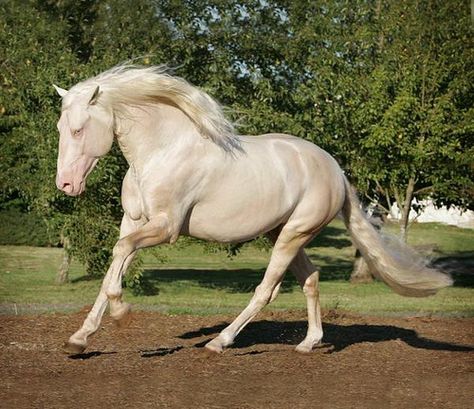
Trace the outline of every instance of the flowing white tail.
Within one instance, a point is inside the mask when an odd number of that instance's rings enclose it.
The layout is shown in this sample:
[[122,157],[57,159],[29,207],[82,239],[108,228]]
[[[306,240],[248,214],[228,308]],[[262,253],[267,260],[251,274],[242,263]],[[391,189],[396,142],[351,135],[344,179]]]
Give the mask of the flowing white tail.
[[380,235],[368,220],[360,207],[359,201],[349,182],[345,179],[346,197],[342,211],[345,223],[354,244],[359,250],[369,267],[371,272],[384,282],[400,295],[416,297],[422,297],[432,295],[442,288],[452,285],[453,281],[449,275],[427,267],[427,261],[414,252],[411,248],[399,241]]

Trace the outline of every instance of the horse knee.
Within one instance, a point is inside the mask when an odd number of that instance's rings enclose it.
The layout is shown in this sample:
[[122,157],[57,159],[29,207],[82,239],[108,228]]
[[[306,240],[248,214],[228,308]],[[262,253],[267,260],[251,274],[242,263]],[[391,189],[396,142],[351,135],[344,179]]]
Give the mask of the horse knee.
[[132,253],[135,250],[131,241],[126,237],[119,240],[118,240],[113,249],[113,257],[126,257]]
[[254,299],[254,303],[260,308],[262,308],[268,304],[274,301],[278,294],[281,286],[281,281],[272,288],[268,288],[261,285],[257,286],[255,290]]
[[120,300],[122,296],[122,292],[121,278],[118,280],[107,283],[105,287],[104,288],[105,293],[109,301]]

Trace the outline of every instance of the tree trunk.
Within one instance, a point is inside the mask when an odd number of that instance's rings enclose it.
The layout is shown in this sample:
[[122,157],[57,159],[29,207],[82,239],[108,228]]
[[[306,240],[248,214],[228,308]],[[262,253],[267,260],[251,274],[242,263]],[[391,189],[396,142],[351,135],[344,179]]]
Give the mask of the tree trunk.
[[352,274],[351,272],[350,282],[355,284],[356,283],[368,283],[373,281],[373,277],[369,270],[368,266],[358,249],[356,250],[355,259]]
[[413,199],[413,195],[415,184],[415,180],[412,176],[409,180],[407,188],[403,205],[401,208],[400,231],[401,238],[405,243],[407,240],[407,233],[409,220],[409,216],[411,208],[411,204]]
[[63,245],[63,257],[62,262],[58,270],[58,273],[56,279],[56,284],[66,284],[69,280],[69,270],[71,262],[71,256],[69,253],[69,239],[61,234],[61,241]]

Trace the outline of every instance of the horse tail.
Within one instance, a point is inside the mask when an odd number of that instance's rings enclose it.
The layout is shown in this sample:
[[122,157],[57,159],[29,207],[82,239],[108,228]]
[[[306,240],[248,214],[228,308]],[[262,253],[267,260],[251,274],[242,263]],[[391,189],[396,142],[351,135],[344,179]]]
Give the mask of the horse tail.
[[402,242],[394,238],[388,238],[379,234],[366,217],[360,207],[359,201],[354,190],[345,177],[345,200],[342,210],[345,224],[349,232],[354,245],[360,251],[370,270],[375,276],[383,281],[397,293],[404,296],[421,297],[432,295],[442,288],[452,285],[452,278],[448,275],[427,266],[427,261]]

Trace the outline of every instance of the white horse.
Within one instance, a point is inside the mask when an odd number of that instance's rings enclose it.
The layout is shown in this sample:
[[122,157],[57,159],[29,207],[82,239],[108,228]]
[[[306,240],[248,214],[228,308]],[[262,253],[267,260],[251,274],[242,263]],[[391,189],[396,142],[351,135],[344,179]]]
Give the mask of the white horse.
[[129,312],[130,306],[122,300],[122,278],[138,249],[176,241],[179,235],[188,235],[202,239],[220,242],[241,242],[266,233],[273,240],[274,246],[267,269],[249,304],[234,321],[206,346],[211,351],[222,352],[253,317],[277,296],[284,273],[288,268],[294,273],[306,296],[308,313],[308,329],[306,337],[295,350],[308,353],[323,337],[319,300],[319,273],[304,252],[304,246],[341,211],[353,241],[374,273],[398,293],[410,296],[427,296],[452,283],[450,277],[428,267],[408,249],[391,246],[384,242],[362,213],[356,196],[335,160],[326,152],[308,141],[284,134],[269,134],[258,136],[238,136],[218,105],[210,96],[182,79],[168,74],[160,67],[143,68],[119,66],[78,84],[68,91],[55,86],[62,99],[62,112],[58,125],[60,133],[56,185],[67,194],[75,197],[84,191],[87,177],[99,159],[107,153],[116,139],[130,167],[123,181],[122,202],[124,212],[119,239],[113,250],[113,259],[93,307],[80,329],[71,336],[64,348],[70,353],[80,353],[87,347],[87,337],[97,330],[108,302],[112,318],[122,321]]

